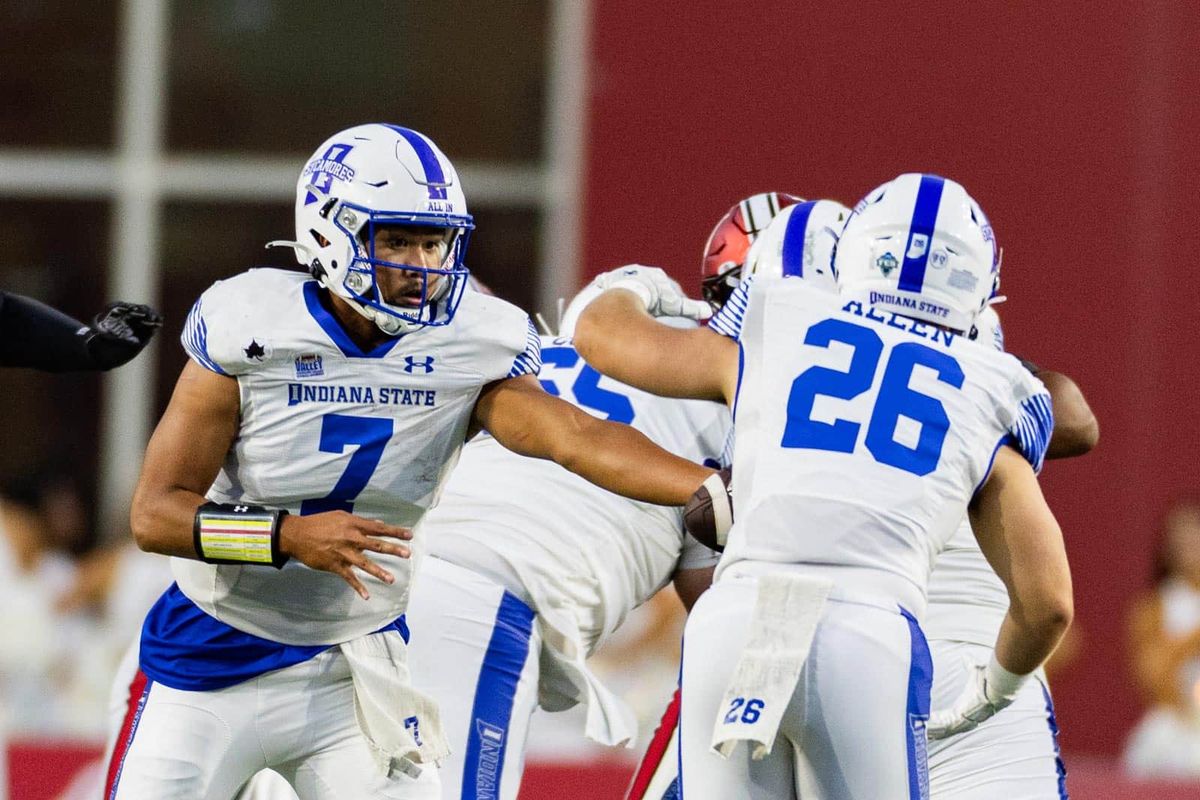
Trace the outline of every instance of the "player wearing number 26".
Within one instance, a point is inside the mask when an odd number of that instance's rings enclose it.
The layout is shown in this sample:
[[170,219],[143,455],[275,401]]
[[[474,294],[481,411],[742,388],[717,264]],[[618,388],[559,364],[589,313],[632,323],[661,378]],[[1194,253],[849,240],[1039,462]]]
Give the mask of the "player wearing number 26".
[[421,525],[467,438],[480,428],[524,455],[552,459],[607,488],[653,503],[681,504],[712,471],[666,453],[630,427],[604,422],[546,393],[537,381],[541,345],[524,311],[469,289],[463,258],[473,224],[453,165],[426,136],[402,127],[370,123],[342,131],[323,143],[303,168],[297,188],[294,250],[306,273],[259,268],[216,283],[196,301],[181,337],[190,360],[148,447],[131,514],[134,533],[142,549],[172,555],[175,581],[147,616],[140,643],[140,669],[110,767],[106,798],[231,798],[255,772],[272,767],[305,798],[440,798],[436,762],[447,753],[436,705],[408,680],[405,607],[423,548]]
[[[840,236],[834,258],[840,293],[825,293],[803,278],[757,276],[741,285],[710,325],[730,338],[696,336],[697,350],[676,344],[690,368],[672,390],[703,397],[718,391],[734,408],[733,525],[713,585],[692,610],[684,635],[680,735],[682,794],[684,798],[793,798],[797,764],[807,761],[819,796],[828,800],[916,800],[927,796],[926,724],[930,717],[931,660],[920,626],[931,564],[968,510],[982,549],[1008,588],[1012,602],[991,659],[957,705],[936,719],[940,735],[970,728],[1010,702],[1020,684],[1052,650],[1072,615],[1070,580],[1060,533],[1035,481],[1053,426],[1049,394],[1017,360],[965,336],[999,284],[995,241],[984,213],[959,184],[934,175],[905,174],[871,192],[854,210]],[[634,295],[593,304],[580,319],[575,343],[602,372],[607,364],[594,333]]]

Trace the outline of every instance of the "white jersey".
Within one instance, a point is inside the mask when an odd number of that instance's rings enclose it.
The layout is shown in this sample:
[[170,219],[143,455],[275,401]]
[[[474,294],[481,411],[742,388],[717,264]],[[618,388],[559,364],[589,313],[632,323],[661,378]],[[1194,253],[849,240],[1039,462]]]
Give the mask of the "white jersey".
[[[416,528],[414,555],[422,548],[419,522],[436,503],[442,483],[457,460],[480,389],[496,379],[538,372],[538,340],[526,314],[507,302],[467,291],[450,325],[425,328],[388,340],[370,352],[360,351],[322,302],[319,286],[304,274],[276,269],[256,269],[212,285],[194,305],[181,339],[189,355],[203,367],[238,379],[241,416],[237,436],[207,497],[214,502],[262,505],[300,515],[340,509],[396,525]],[[340,643],[378,629],[404,613],[412,561],[373,553],[372,558],[397,577],[393,586],[361,574],[372,596],[364,602],[340,576],[312,569],[292,559],[281,571],[256,565],[213,565],[190,559],[171,559],[179,588],[207,614],[240,630],[281,643],[309,645]]]
[[918,617],[924,613],[925,588],[934,558],[956,530],[977,487],[985,480],[999,445],[1012,442],[1038,468],[1054,424],[1046,389],[1011,356],[991,351],[937,327],[852,302],[846,304],[797,280],[760,280],[750,287],[739,334],[743,362],[735,411],[738,436],[734,462],[735,523],[718,574],[742,561],[814,565],[842,584],[893,597]]
[[[923,626],[929,640],[964,642],[990,646],[994,644],[1009,604],[1007,589],[986,560],[975,538],[968,520],[965,516],[935,562],[928,588],[928,611]],[[1004,338],[999,319],[994,310],[988,309],[977,324],[980,330],[977,342],[982,347],[992,346],[996,351],[1004,352]]]
[[[662,588],[676,569],[715,565],[717,555],[683,533],[681,509],[638,502],[607,492],[553,463],[521,457],[503,448],[492,438],[484,436],[465,447],[460,463],[446,486],[442,503],[426,517],[423,527],[432,554],[498,581],[541,614],[568,613],[589,653],[620,624],[627,614]],[[729,428],[729,412],[721,403],[662,399],[604,377],[584,362],[566,338],[542,338],[542,382],[546,390],[594,415],[634,426],[663,448],[691,461],[717,463]]]
[[1009,606],[1009,597],[1006,587],[990,566],[978,545],[968,520],[964,518],[936,560],[928,587],[928,611],[923,626],[930,640],[946,640],[993,646],[1000,628]]

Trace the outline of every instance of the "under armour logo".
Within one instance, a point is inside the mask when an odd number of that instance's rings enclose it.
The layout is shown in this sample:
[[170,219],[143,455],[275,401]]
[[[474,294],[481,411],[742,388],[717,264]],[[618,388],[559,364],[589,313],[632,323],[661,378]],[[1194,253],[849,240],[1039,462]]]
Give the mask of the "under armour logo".
[[246,513],[249,509],[249,507],[245,505],[235,505],[234,510],[235,513]]
[[412,356],[405,356],[405,363],[404,372],[412,374],[419,370],[423,373],[427,374],[433,371],[434,357],[427,356],[420,360]]

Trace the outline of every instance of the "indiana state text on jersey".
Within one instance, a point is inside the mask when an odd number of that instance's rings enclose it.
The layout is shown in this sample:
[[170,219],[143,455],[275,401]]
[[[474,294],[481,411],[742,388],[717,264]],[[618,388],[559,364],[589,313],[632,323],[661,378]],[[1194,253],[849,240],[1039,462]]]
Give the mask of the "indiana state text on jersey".
[[417,389],[394,386],[319,385],[288,383],[288,406],[311,402],[321,403],[370,404],[400,406],[435,406],[437,391],[432,389]]

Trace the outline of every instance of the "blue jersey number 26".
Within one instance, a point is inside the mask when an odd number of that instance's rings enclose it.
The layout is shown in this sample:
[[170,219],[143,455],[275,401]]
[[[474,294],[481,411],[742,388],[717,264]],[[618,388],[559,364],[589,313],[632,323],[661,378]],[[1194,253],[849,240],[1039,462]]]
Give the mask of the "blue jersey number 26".
[[[866,447],[878,462],[921,476],[936,470],[950,423],[944,407],[939,400],[911,389],[908,384],[915,366],[919,364],[934,370],[939,381],[961,389],[964,377],[961,367],[954,357],[916,342],[905,342],[892,349],[869,422],[865,440]],[[810,327],[804,340],[807,345],[828,348],[833,341],[848,345],[854,350],[846,372],[822,367],[811,367],[793,381],[787,404],[787,418],[781,446],[787,448],[812,449],[847,453],[854,452],[861,430],[860,422],[840,418],[829,424],[811,419],[815,398],[820,395],[848,401],[868,390],[873,383],[883,351],[883,342],[874,330],[842,320],[826,319]],[[900,416],[915,420],[921,427],[916,447],[909,447],[893,439]]]

